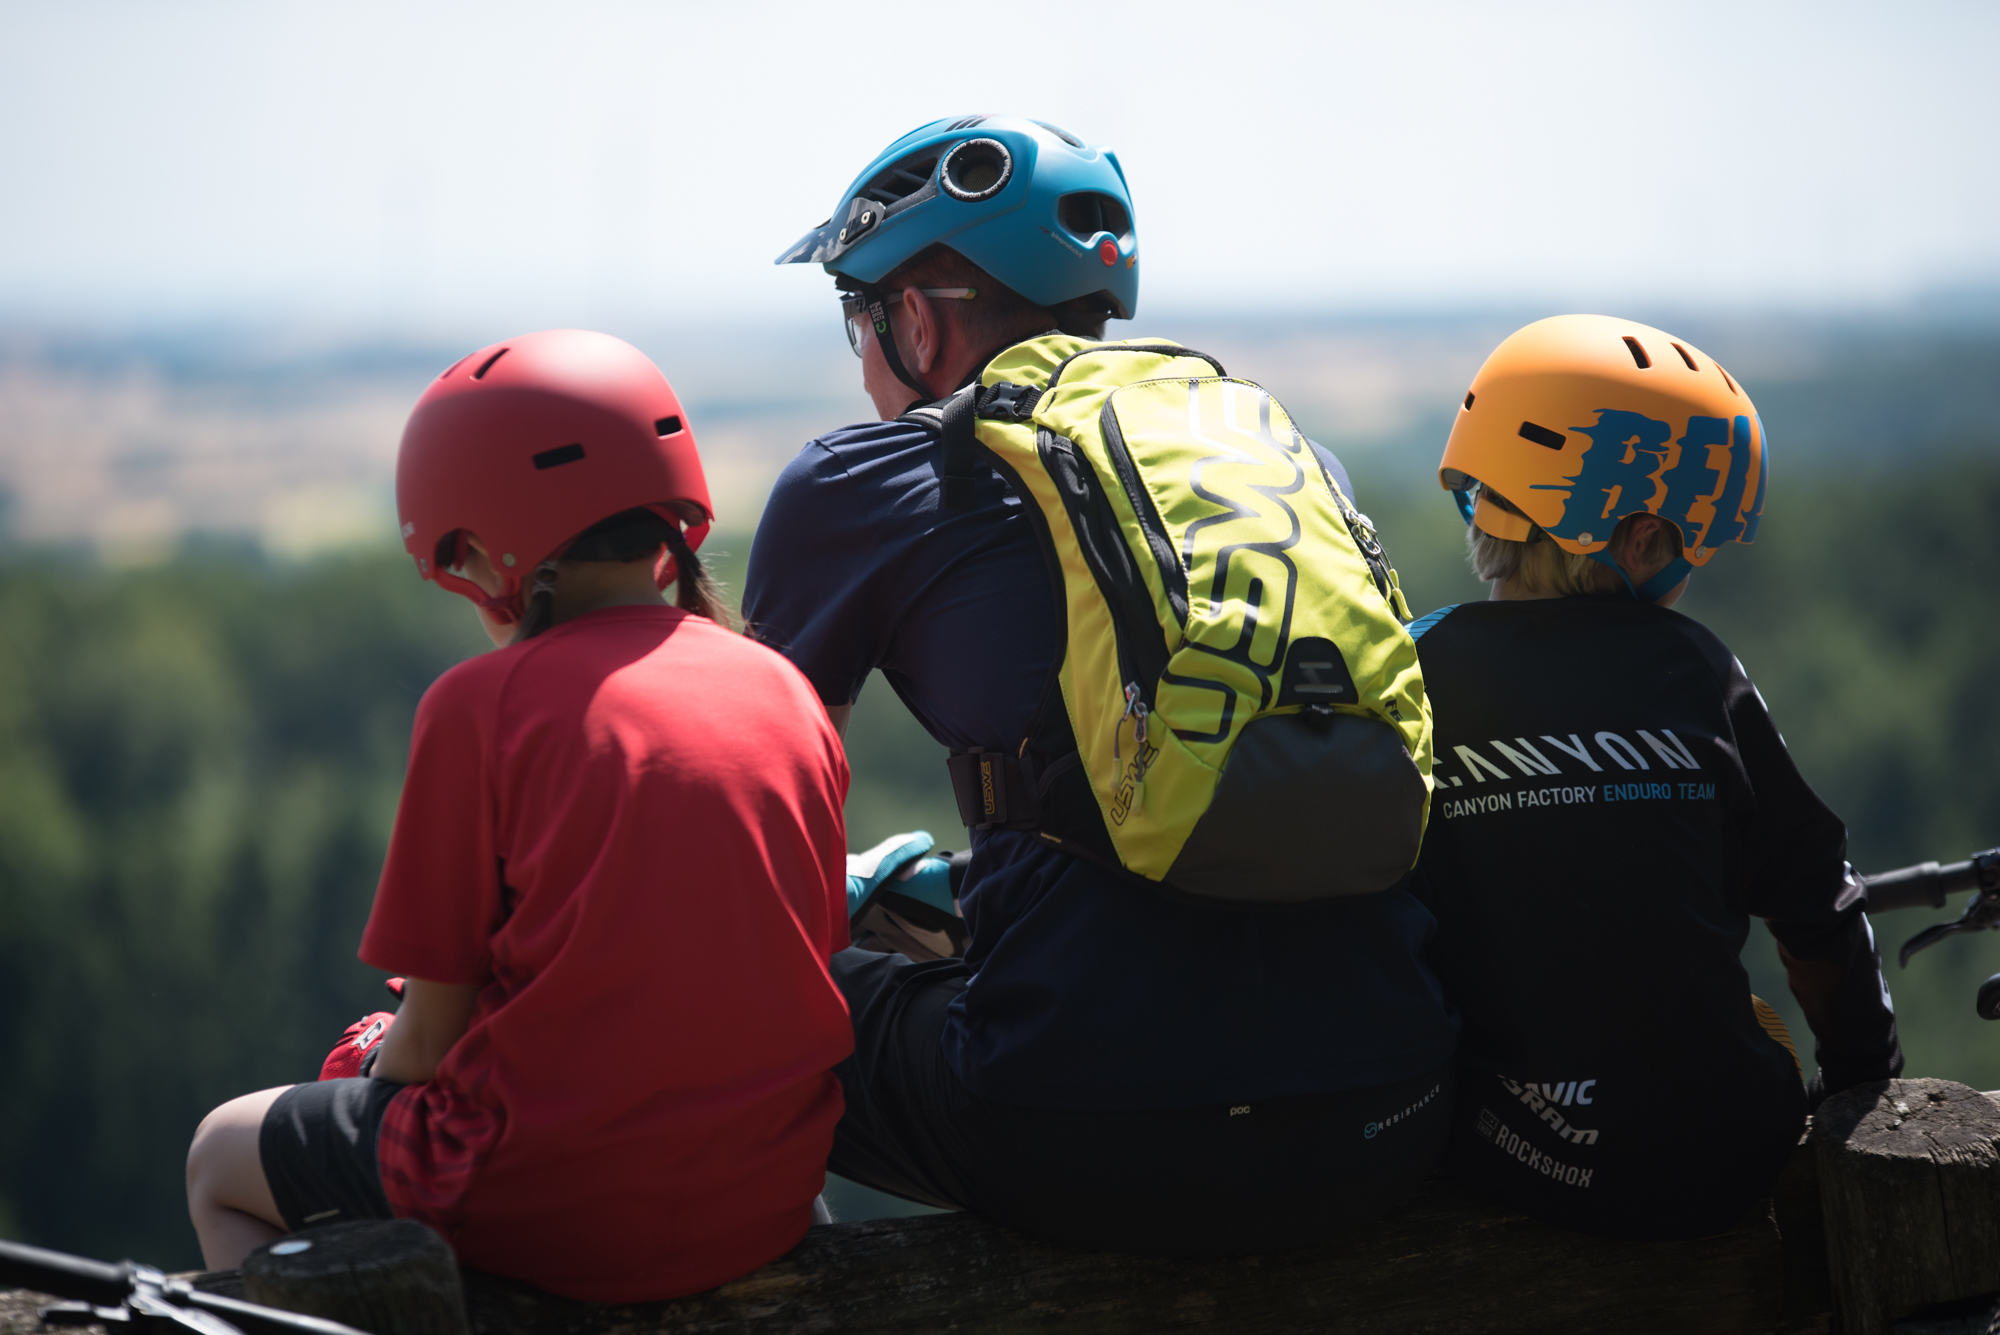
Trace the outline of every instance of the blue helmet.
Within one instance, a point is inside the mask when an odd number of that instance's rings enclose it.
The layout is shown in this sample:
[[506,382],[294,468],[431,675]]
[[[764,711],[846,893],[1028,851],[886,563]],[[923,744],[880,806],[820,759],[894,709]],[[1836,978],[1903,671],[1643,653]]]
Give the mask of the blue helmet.
[[969,116],[929,123],[893,142],[851,183],[831,217],[784,252],[775,263],[821,263],[828,272],[869,285],[936,242],[946,244],[1037,306],[1052,307],[1094,297],[1107,315],[1130,320],[1137,304],[1136,243],[1131,202],[1122,169],[1111,150],[1089,146],[1054,125],[1014,117]]

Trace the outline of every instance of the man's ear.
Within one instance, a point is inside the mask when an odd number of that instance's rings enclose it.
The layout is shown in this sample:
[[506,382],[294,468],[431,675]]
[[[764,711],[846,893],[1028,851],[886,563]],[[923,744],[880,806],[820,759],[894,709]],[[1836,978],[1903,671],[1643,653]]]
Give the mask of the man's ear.
[[903,327],[908,330],[907,363],[912,373],[922,380],[942,359],[943,324],[938,310],[920,288],[912,286],[904,289],[902,305],[904,314]]

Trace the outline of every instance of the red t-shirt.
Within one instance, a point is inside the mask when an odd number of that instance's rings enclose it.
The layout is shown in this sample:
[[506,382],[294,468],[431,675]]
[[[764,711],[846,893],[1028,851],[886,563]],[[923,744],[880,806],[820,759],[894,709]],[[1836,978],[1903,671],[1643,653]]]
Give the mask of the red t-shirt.
[[384,1190],[397,1213],[437,1228],[467,1266],[521,1278],[558,1294],[594,1301],[656,1300],[703,1290],[766,1264],[796,1243],[808,1225],[843,1100],[831,1068],[852,1051],[851,1024],[827,963],[845,944],[845,753],[811,687],[781,656],[683,611],[651,606],[602,609],[447,671],[422,699],[391,847],[359,954],[379,969],[480,989],[469,1027],[428,1082],[399,1092],[383,1120],[378,1153]]

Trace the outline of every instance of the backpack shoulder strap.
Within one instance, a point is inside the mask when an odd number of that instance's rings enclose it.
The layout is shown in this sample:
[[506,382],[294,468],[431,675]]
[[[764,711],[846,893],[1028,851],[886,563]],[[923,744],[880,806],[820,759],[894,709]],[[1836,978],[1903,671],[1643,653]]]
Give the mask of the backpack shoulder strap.
[[1030,419],[1043,392],[1040,386],[1003,383],[991,386],[968,385],[937,405],[942,434],[943,506],[966,511],[974,507],[974,485],[980,474],[980,446],[975,433],[978,418],[1018,421]]

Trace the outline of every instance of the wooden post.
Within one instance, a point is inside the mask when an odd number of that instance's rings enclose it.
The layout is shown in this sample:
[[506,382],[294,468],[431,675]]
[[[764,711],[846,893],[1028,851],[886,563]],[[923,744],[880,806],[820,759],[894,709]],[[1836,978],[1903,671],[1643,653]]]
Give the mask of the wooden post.
[[1925,1307],[2000,1291],[2000,1110],[1985,1096],[1961,1084],[1937,1079],[1908,1079],[1863,1085],[1830,1098],[1814,1116],[1811,1137],[1818,1154],[1832,1284],[1844,1335],[1888,1335],[1895,1322]]
[[333,1224],[297,1233],[253,1250],[242,1264],[242,1296],[257,1303],[337,1321],[376,1335],[470,1335],[461,1279],[454,1254],[444,1240],[426,1226],[411,1220],[367,1220]]

